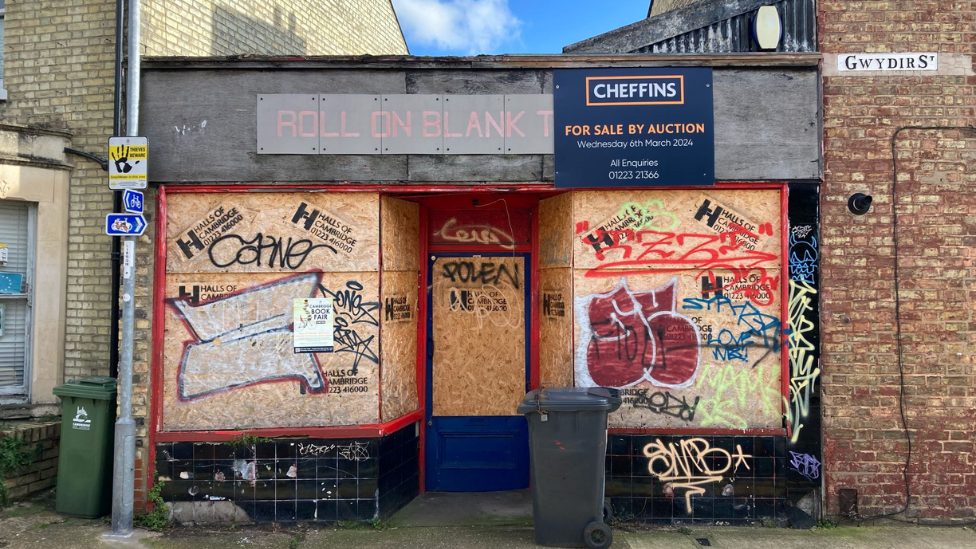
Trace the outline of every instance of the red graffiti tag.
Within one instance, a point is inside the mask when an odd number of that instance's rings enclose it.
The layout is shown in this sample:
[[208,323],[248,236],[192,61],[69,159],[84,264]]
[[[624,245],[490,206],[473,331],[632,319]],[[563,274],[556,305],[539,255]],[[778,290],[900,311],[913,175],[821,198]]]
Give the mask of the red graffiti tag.
[[697,372],[700,354],[699,334],[694,324],[685,316],[675,313],[676,299],[676,281],[672,280],[666,286],[647,292],[631,292],[624,279],[617,288],[608,294],[591,295],[587,313],[588,326],[584,327],[584,338],[588,373],[595,383],[602,386],[619,387],[633,384],[645,379],[658,386],[683,389],[692,383]]

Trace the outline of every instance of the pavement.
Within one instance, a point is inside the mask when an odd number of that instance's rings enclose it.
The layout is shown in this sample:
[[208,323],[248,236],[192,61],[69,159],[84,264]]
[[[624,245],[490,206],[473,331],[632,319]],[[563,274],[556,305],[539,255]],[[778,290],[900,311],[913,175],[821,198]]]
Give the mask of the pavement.
[[[196,549],[323,549],[327,548],[402,549],[536,549],[531,521],[531,505],[526,509],[526,493],[470,495],[432,494],[419,498],[387,523],[316,525],[312,524],[203,527],[174,526],[155,533],[138,528],[130,538],[122,540],[106,539],[110,526],[108,519],[87,520],[62,516],[54,512],[52,491],[30,500],[16,503],[0,512],[0,549],[42,548],[47,549],[172,549],[192,547]],[[938,528],[909,525],[873,526],[847,526],[804,530],[758,527],[647,527],[629,524],[614,524],[614,542],[610,549],[661,549],[715,547],[726,549],[850,549],[861,548],[922,549],[976,547],[976,531],[971,527]]]

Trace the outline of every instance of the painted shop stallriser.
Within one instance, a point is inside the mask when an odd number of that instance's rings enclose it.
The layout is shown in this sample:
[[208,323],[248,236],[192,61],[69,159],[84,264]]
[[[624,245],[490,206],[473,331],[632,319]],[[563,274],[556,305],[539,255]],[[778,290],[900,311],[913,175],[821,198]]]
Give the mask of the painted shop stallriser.
[[[152,322],[154,361],[144,387],[151,400],[146,441],[150,466],[179,520],[333,521],[386,519],[421,492],[524,489],[529,485],[527,427],[515,410],[527,390],[543,386],[605,386],[623,389],[624,404],[610,416],[606,494],[619,517],[664,523],[744,523],[819,515],[822,496],[819,364],[818,193],[822,174],[818,55],[783,57],[530,57],[465,60],[331,58],[289,62],[150,59],[143,67],[142,127],[150,139],[150,178],[156,189],[152,250],[153,278],[137,308]],[[312,323],[328,323],[319,348],[297,350],[295,333]],[[328,303],[329,316],[303,316],[309,304]]]

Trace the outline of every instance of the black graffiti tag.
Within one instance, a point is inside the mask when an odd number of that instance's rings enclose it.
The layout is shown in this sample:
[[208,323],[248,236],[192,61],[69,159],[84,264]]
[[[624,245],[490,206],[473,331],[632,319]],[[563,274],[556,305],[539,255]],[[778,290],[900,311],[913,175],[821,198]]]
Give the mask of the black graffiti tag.
[[646,390],[642,394],[635,395],[632,405],[636,408],[645,408],[655,413],[675,417],[687,422],[693,421],[698,404],[701,399],[700,396],[695,397],[693,404],[689,405],[686,397],[678,397],[673,395],[669,392],[662,392],[660,391],[649,394]]
[[[234,234],[223,235],[215,240],[208,249],[208,253],[211,263],[217,267],[222,268],[238,263],[242,265],[255,264],[259,267],[266,265],[270,268],[279,267],[279,268],[298,269],[315,249],[324,248],[337,255],[335,248],[326,244],[313,244],[311,240],[305,239],[298,239],[279,237],[259,233],[250,240],[245,240],[242,236]],[[230,260],[223,264],[216,258],[218,247],[229,249]]]
[[359,332],[357,325],[378,326],[378,320],[374,314],[380,309],[380,301],[365,301],[362,293],[363,287],[358,281],[347,281],[345,288],[333,292],[320,284],[320,290],[323,296],[332,298],[335,311],[333,337],[335,345],[334,352],[339,353],[350,353],[354,355],[352,375],[357,375],[360,361],[364,359],[374,363],[378,363],[378,356],[372,346],[375,339],[374,334],[364,338]]
[[444,264],[442,276],[449,279],[453,282],[478,283],[496,285],[504,278],[516,289],[520,288],[520,279],[518,265],[514,265],[514,274],[510,271],[508,266],[503,263],[498,264],[482,261],[477,264],[472,261],[452,261]]

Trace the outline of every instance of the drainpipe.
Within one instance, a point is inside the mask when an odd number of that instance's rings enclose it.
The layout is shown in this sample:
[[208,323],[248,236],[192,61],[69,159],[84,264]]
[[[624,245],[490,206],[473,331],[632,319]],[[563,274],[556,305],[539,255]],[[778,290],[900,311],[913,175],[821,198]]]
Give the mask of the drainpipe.
[[[118,378],[119,346],[119,315],[121,252],[121,239],[112,237],[111,264],[111,292],[110,301],[111,305],[110,324],[110,355],[109,359],[110,369],[110,377]],[[113,136],[122,136],[122,111],[124,40],[124,10],[125,0],[116,0],[116,31],[115,76],[113,119]],[[122,192],[114,190],[112,212],[120,214],[121,206]]]

